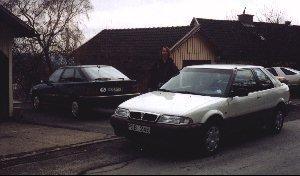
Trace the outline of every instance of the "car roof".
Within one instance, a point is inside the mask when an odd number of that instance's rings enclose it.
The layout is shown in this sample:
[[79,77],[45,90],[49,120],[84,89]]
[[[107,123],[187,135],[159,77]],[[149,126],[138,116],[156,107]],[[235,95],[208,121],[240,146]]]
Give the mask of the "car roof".
[[104,67],[111,67],[107,65],[79,65],[77,66],[69,66],[61,67],[62,69],[67,68],[84,68],[97,67],[101,67],[99,68]]
[[188,68],[203,68],[218,69],[226,69],[230,70],[237,69],[255,68],[265,68],[261,66],[247,65],[243,65],[233,64],[235,65],[229,64],[209,64],[207,65],[196,65],[186,67]]

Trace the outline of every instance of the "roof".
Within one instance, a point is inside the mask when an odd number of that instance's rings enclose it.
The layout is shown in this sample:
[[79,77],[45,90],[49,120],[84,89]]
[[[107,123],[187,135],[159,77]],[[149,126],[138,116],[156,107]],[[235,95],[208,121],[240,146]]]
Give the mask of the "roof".
[[190,31],[193,27],[189,26],[180,26],[178,27],[148,28],[128,29],[123,29],[103,30],[93,38],[74,51],[72,54],[80,64],[98,64],[111,65],[130,77],[136,80],[144,80],[147,75],[147,71],[152,68],[153,64],[161,58],[161,47],[166,46],[171,47]]
[[97,67],[101,68],[102,67],[111,67],[107,65],[79,65],[77,66],[65,66],[60,68],[84,68]]
[[159,57],[161,48],[163,46],[167,46],[171,47],[180,39],[189,32],[193,28],[190,26],[183,26],[179,27],[150,28],[128,29],[123,29],[103,30],[97,35],[86,43],[74,51],[72,55],[83,55],[93,57],[94,55],[112,58],[115,57],[119,57],[119,59],[137,58],[144,59],[153,59]]
[[14,38],[15,37],[31,37],[35,36],[35,32],[34,32],[33,28],[29,27],[26,23],[21,20],[8,10],[1,5],[0,6],[0,22],[6,23],[6,24],[10,26],[13,31]]
[[260,66],[248,65],[241,65],[233,64],[235,65],[229,64],[210,64],[208,65],[199,65],[189,66],[186,68],[204,68],[219,69],[227,69],[225,70],[229,69],[230,70],[235,69],[239,69],[254,68],[264,68]]
[[300,26],[291,26],[283,24],[275,24],[269,23],[255,22],[251,25],[245,25],[238,21],[216,20],[197,18],[197,22],[199,23],[199,33],[211,42],[215,47],[218,53],[221,58],[230,59],[247,59],[251,58],[260,59],[298,59],[300,56],[300,52],[299,48],[300,44]]

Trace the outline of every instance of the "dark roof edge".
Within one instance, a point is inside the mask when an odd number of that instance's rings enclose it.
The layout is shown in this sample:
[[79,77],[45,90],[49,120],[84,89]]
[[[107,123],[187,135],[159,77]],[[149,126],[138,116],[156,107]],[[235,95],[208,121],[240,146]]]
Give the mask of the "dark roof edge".
[[71,55],[73,55],[79,50],[86,45],[92,41],[96,38],[102,33],[106,31],[114,31],[129,30],[138,30],[153,29],[165,29],[178,28],[191,27],[189,26],[170,26],[168,27],[157,27],[141,28],[125,28],[121,29],[123,28],[119,29],[104,29],[97,34],[93,37],[87,41],[83,44],[73,51]]
[[201,26],[200,27],[199,23],[193,28],[191,28],[193,29],[182,38],[173,46],[172,46],[170,50],[173,51],[177,49],[179,47],[185,42],[192,36],[199,31]]
[[18,30],[22,30],[22,32],[17,32],[15,35],[15,37],[32,37],[36,36],[35,31],[34,33],[34,29],[29,26],[23,21],[17,17],[11,12],[4,7],[2,6],[4,5],[0,5],[0,13],[6,16],[4,17],[7,18],[8,18],[12,20],[13,22],[14,23],[19,27],[21,28]]

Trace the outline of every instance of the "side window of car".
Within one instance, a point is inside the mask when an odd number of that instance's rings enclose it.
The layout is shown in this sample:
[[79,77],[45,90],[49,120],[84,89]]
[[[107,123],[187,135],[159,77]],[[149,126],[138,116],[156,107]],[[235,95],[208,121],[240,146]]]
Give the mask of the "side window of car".
[[234,83],[234,86],[243,87],[247,89],[249,93],[252,92],[256,91],[257,85],[253,74],[251,70],[245,69],[243,70],[238,70],[236,76]]
[[53,83],[55,83],[59,82],[60,77],[63,71],[63,69],[60,69],[56,71],[49,77],[49,81]]
[[275,76],[278,76],[278,74],[274,68],[268,68],[267,70],[272,74]]
[[73,82],[74,80],[74,69],[72,68],[66,68],[61,77],[60,82]]
[[262,69],[257,68],[255,69],[254,70],[254,71],[259,81],[261,86],[260,89],[260,90],[264,90],[274,88],[274,85],[270,78],[261,70]]
[[75,69],[75,73],[74,82],[81,82],[85,81],[85,79],[82,75],[79,69]]
[[281,69],[284,73],[286,75],[295,75],[298,74],[285,68],[281,68]]

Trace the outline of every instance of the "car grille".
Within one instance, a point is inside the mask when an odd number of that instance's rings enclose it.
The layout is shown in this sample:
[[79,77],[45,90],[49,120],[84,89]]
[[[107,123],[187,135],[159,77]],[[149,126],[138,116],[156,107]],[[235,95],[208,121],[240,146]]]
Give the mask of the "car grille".
[[158,116],[158,115],[146,113],[136,112],[130,112],[130,118],[133,119],[138,120],[151,122],[155,122],[157,120]]

